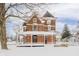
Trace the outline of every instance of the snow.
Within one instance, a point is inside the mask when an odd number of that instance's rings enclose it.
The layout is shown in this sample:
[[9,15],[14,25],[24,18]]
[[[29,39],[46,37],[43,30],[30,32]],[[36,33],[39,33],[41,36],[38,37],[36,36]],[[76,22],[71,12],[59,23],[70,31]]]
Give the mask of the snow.
[[1,50],[0,48],[0,56],[67,56],[65,55],[70,56],[79,56],[79,46],[75,46],[63,47],[52,47],[48,46],[44,47],[16,47],[16,44],[12,43],[14,44],[8,43],[8,50]]

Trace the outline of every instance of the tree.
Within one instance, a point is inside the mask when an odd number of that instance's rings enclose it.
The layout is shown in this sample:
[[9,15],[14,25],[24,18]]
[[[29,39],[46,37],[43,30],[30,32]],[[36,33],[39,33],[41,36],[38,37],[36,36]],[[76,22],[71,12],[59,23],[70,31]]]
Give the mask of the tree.
[[[41,3],[36,4],[30,3],[32,4],[27,3],[21,4],[18,3],[17,5],[17,3],[11,4],[0,3],[0,34],[1,48],[4,49],[9,49],[7,48],[7,44],[6,31],[6,20],[10,17],[16,17],[21,19],[24,20],[26,19],[28,13],[32,11],[34,7],[39,7],[40,9],[42,5],[47,5],[45,4],[39,4]],[[19,6],[25,6],[26,10],[28,9],[30,11],[26,11],[24,12],[19,9]],[[16,12],[14,12],[15,9]]]
[[67,23],[66,25],[65,23],[64,28],[61,39],[68,38],[72,35],[71,34],[68,28]]
[[1,47],[3,49],[7,49],[7,46],[6,41],[7,43],[6,33],[5,20],[5,5],[6,4],[2,3],[0,5],[0,31],[1,37],[0,35]]

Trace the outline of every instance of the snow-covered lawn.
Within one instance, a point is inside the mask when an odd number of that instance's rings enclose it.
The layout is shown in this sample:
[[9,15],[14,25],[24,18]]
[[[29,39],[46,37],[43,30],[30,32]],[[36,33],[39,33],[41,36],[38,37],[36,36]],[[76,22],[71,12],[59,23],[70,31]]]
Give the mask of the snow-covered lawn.
[[70,56],[71,55],[75,55],[79,56],[79,46],[75,46],[63,47],[46,47],[48,46],[44,47],[16,47],[16,44],[9,44],[8,47],[10,49],[6,50],[1,50],[0,48],[0,55],[3,56],[50,56],[54,55],[52,56],[56,55],[61,56],[61,55],[65,55]]

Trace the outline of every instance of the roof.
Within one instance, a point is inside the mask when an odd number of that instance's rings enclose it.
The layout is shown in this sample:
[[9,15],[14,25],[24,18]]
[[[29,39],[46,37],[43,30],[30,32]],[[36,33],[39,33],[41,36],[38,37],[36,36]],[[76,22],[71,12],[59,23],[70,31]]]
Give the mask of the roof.
[[43,17],[55,17],[47,11],[44,15]]

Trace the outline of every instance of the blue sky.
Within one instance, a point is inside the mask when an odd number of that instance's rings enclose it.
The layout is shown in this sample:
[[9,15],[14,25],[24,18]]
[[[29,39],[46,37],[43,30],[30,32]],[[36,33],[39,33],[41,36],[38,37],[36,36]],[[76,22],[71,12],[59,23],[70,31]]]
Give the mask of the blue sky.
[[57,31],[62,32],[65,24],[67,24],[69,28],[69,29],[71,32],[75,31],[75,29],[78,23],[78,19],[71,17],[57,17],[57,21],[56,19],[57,23],[56,22],[57,26],[56,24],[57,28]]
[[15,29],[17,29],[17,25],[18,26],[22,25],[23,21],[23,20],[16,18],[10,18],[7,20],[6,27],[6,28],[8,36],[15,36],[16,34],[15,33]]
[[[73,4],[72,3],[69,4],[69,3],[65,3],[65,4],[64,3],[60,3],[60,4],[52,4],[52,5],[49,5],[47,7],[46,6],[42,6],[42,8],[44,8],[43,10],[41,9],[39,11],[40,16],[43,13],[44,14],[46,11],[49,11],[53,15],[56,17],[56,29],[57,31],[62,32],[63,28],[66,23],[69,26],[70,31],[72,31],[76,27],[78,21],[79,21],[79,7],[78,6],[79,6],[79,4],[75,4],[75,3]],[[11,35],[15,35],[14,27],[16,27],[16,25],[22,25],[23,22],[21,19],[16,20],[17,18],[10,18],[8,19],[6,27],[7,26],[7,32],[10,37]],[[22,12],[22,9],[21,9]],[[25,9],[24,10],[25,11]],[[45,7],[45,8],[44,7]]]
[[59,22],[63,22],[67,24],[73,25],[77,24],[77,22],[76,18],[70,17],[71,18],[63,17],[57,17],[57,21]]

